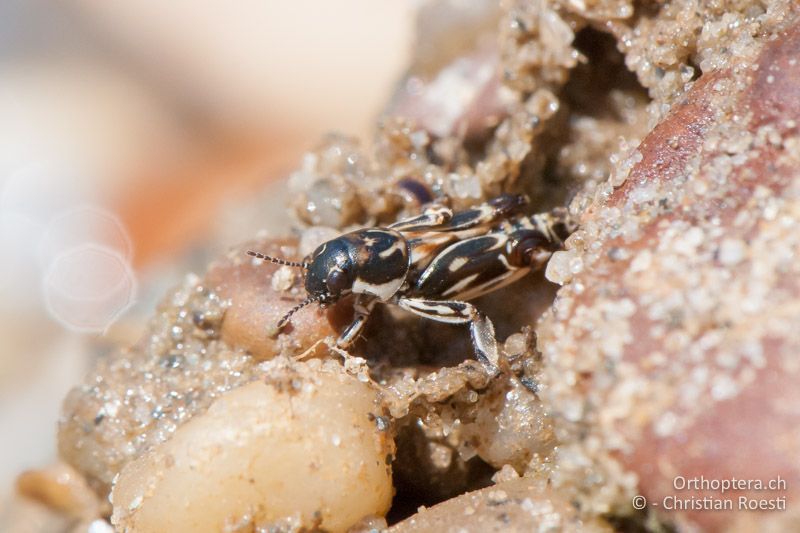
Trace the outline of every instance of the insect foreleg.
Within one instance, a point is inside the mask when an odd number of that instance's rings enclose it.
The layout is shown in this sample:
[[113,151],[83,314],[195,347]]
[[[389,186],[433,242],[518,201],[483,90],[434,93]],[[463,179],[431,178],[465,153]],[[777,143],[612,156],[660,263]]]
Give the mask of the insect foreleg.
[[477,358],[491,374],[497,374],[498,352],[494,328],[491,321],[470,303],[458,301],[448,301],[428,300],[413,298],[401,298],[397,301],[399,306],[417,315],[441,322],[456,324],[462,324],[469,323],[473,344],[476,351]]
[[354,303],[354,318],[351,323],[340,336],[336,343],[338,347],[346,349],[350,347],[360,335],[375,304],[378,299],[358,295]]

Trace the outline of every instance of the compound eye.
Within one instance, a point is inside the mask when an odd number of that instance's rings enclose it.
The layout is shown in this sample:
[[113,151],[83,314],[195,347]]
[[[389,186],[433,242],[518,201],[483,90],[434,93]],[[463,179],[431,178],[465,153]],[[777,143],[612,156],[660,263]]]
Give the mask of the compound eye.
[[333,270],[327,275],[326,284],[330,293],[333,294],[338,294],[349,288],[349,283],[347,274],[340,270]]

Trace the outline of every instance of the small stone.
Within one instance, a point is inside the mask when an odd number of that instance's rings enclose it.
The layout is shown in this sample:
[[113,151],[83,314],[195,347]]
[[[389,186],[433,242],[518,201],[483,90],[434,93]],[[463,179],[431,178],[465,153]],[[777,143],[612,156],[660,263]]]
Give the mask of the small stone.
[[562,285],[568,283],[576,272],[574,267],[579,267],[578,272],[582,269],[582,265],[576,251],[571,250],[565,251],[558,251],[553,254],[547,265],[545,272],[545,277],[550,281]]
[[481,190],[480,181],[476,175],[463,176],[454,173],[449,175],[452,188],[455,195],[459,198],[472,198],[476,199],[481,197]]
[[719,251],[719,260],[722,264],[730,266],[737,264],[745,257],[746,251],[746,245],[742,240],[729,238],[722,241]]
[[652,253],[648,250],[644,250],[639,252],[630,264],[630,268],[631,272],[641,272],[647,270],[650,266],[652,262]]
[[431,461],[438,469],[445,470],[450,467],[453,457],[452,449],[444,445],[436,443],[430,443],[429,448],[429,453]]
[[657,436],[661,437],[665,437],[673,434],[677,425],[678,419],[674,412],[668,411],[659,417],[654,426],[654,431]]
[[144,498],[140,495],[134,498],[130,503],[128,507],[129,511],[133,511],[140,507],[141,504]]
[[102,519],[98,519],[93,521],[88,525],[87,529],[87,533],[113,533],[114,531],[111,525],[106,521]]
[[496,484],[516,479],[520,477],[518,472],[510,465],[506,464],[498,471],[492,476],[492,481]]
[[271,281],[271,286],[274,291],[279,292],[287,292],[294,284],[296,277],[296,269],[288,266],[281,266],[273,275]]
[[508,494],[503,490],[493,490],[488,492],[488,500],[491,505],[499,505],[504,503],[508,501]]
[[515,333],[507,338],[504,344],[504,350],[507,356],[511,357],[520,355],[524,353],[527,347],[527,338],[525,334],[521,333]]
[[301,236],[298,248],[300,257],[304,257],[309,255],[317,249],[322,244],[339,236],[340,232],[333,228],[325,226],[313,226],[304,231]]

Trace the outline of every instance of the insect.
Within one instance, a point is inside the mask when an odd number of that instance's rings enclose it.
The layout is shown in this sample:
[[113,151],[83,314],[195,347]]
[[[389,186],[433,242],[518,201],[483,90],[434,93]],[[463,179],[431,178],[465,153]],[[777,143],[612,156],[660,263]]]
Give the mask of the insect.
[[440,204],[430,205],[419,215],[382,227],[367,228],[344,234],[321,245],[302,262],[289,261],[248,250],[249,255],[276,263],[304,269],[307,298],[292,309],[278,322],[281,329],[298,310],[315,302],[325,307],[350,294],[355,294],[353,320],[336,341],[339,347],[347,348],[359,337],[374,306],[379,302],[393,304],[422,317],[451,324],[469,324],[476,357],[491,374],[497,373],[499,356],[493,323],[468,301],[513,282],[531,271],[542,267],[575,228],[565,209],[557,209],[547,213],[528,215],[520,213],[527,202],[526,196],[505,194],[472,208],[456,212]]

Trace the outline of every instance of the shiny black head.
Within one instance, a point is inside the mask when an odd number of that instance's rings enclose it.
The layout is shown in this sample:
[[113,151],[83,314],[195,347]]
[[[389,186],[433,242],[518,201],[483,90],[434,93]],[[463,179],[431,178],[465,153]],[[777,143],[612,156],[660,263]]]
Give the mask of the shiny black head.
[[351,293],[361,294],[374,297],[387,302],[397,291],[404,281],[409,268],[408,261],[408,247],[403,237],[395,231],[381,228],[371,228],[348,233],[321,245],[307,260],[308,268],[305,281],[305,286],[309,296],[323,303],[332,303]]
[[305,279],[305,287],[308,295],[323,304],[332,303],[351,292],[356,274],[356,261],[358,254],[358,244],[343,236],[327,242],[318,247],[307,260],[308,268]]
[[283,265],[302,268],[306,271],[305,280],[307,298],[288,311],[278,323],[278,329],[284,326],[295,312],[314,302],[324,305],[332,304],[351,293],[361,294],[387,301],[397,292],[405,280],[409,268],[408,247],[402,235],[390,229],[372,228],[348,233],[321,245],[302,262],[295,262],[251,251],[246,252],[251,256]]

